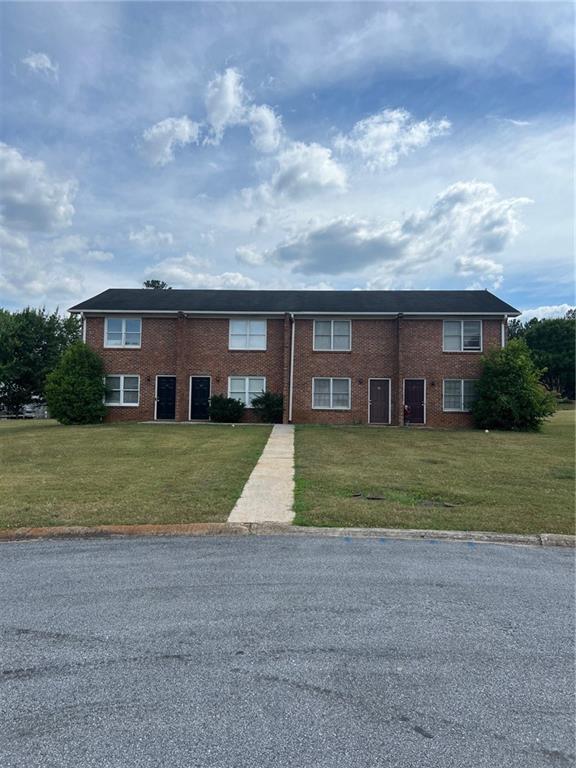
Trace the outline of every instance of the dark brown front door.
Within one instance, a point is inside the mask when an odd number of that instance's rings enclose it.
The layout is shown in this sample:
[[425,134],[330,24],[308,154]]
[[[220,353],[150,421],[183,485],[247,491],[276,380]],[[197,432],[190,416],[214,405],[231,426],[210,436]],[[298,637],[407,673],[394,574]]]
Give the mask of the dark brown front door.
[[390,383],[388,379],[371,379],[369,383],[369,423],[378,424],[390,424]]
[[406,379],[404,386],[404,424],[425,424],[425,379]]

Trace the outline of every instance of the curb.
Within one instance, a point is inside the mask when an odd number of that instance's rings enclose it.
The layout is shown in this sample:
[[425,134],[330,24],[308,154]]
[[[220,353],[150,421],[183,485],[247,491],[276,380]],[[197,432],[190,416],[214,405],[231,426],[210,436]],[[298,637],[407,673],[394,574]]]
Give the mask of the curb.
[[58,538],[108,538],[116,536],[203,536],[226,535],[246,535],[250,532],[245,525],[230,523],[195,523],[191,524],[176,524],[106,525],[93,527],[65,526],[7,529],[0,529],[0,542]]
[[271,523],[250,523],[250,532],[256,535],[312,535],[328,537],[367,538],[386,538],[404,540],[430,540],[461,541],[480,543],[490,543],[515,545],[576,548],[576,536],[557,534],[532,534],[528,535],[508,533],[468,531],[451,531],[427,529],[369,528],[341,528],[297,526]]
[[343,528],[298,526],[282,523],[216,523],[117,525],[106,525],[94,527],[64,526],[9,529],[0,529],[0,542],[63,538],[67,539],[84,538],[109,538],[119,536],[181,536],[254,535],[261,536],[278,535],[359,538],[383,538],[403,540],[435,540],[531,546],[576,548],[576,536],[546,533],[526,535],[508,533],[465,531],[450,531],[418,529],[372,528]]

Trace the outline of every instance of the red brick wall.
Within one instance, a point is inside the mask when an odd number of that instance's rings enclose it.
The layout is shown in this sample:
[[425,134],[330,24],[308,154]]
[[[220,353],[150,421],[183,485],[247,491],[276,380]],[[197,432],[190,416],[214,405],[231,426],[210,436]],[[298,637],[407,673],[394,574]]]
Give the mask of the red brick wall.
[[[400,322],[400,373],[397,383],[399,396],[402,397],[403,380],[407,378],[426,378],[426,423],[430,426],[471,426],[472,422],[470,414],[462,413],[443,413],[442,406],[443,379],[474,379],[480,376],[482,352],[443,352],[443,320],[414,320],[402,318]],[[487,351],[501,345],[501,320],[483,320],[483,350]]]
[[[313,350],[313,320],[296,319],[293,409],[293,422],[298,423],[324,423],[343,424],[366,423],[368,418],[368,378],[395,378],[397,361],[395,338],[396,334],[396,320],[368,320],[356,319],[352,321],[351,351],[326,352]],[[346,377],[351,379],[351,411],[316,410],[312,409],[312,379],[316,377]],[[397,401],[392,390],[392,420],[397,408]]]
[[[267,389],[282,393],[284,388],[284,319],[269,319],[267,326],[267,351],[229,351],[228,319],[187,318],[183,316],[176,318],[142,317],[142,349],[104,349],[104,317],[89,317],[86,322],[86,341],[103,357],[106,374],[118,373],[140,375],[140,405],[136,407],[109,407],[107,420],[152,420],[154,415],[155,379],[157,375],[176,375],[176,420],[184,421],[189,419],[189,397],[190,375],[211,375],[212,394],[228,394],[228,376],[265,376]],[[253,413],[247,408],[244,419],[249,421],[253,419]]]
[[[402,424],[403,380],[407,378],[426,378],[427,424],[431,426],[467,426],[472,423],[469,414],[442,412],[442,381],[446,378],[478,378],[480,371],[480,353],[448,353],[442,351],[442,320],[416,320],[402,319],[352,319],[352,350],[348,352],[314,352],[313,347],[313,319],[297,319],[295,325],[295,352],[293,406],[293,423],[365,424],[368,419],[368,379],[373,378],[391,378],[391,424]],[[108,420],[152,420],[154,416],[155,376],[174,373],[177,377],[176,420],[185,421],[189,416],[189,387],[191,374],[211,376],[212,394],[227,394],[228,376],[265,376],[267,389],[285,394],[285,421],[288,409],[288,376],[290,361],[290,318],[268,320],[267,351],[229,351],[228,346],[229,321],[225,318],[180,318],[146,317],[142,318],[142,346],[140,350],[108,349],[103,348],[104,317],[89,317],[86,322],[86,341],[103,356],[106,373],[140,374],[141,380],[140,406],[136,407],[111,407],[108,412]],[[350,411],[312,410],[312,381],[313,377],[346,377],[351,379],[352,406]],[[501,320],[483,320],[483,350],[499,347],[501,342]],[[252,421],[253,415],[248,408],[244,419]]]

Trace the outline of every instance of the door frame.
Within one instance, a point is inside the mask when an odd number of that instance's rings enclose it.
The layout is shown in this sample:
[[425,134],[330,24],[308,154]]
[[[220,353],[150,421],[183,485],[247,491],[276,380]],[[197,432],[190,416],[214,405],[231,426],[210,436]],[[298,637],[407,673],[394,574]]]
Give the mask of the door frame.
[[372,424],[370,417],[370,385],[372,381],[388,381],[389,388],[388,395],[388,415],[389,417],[387,422],[374,422],[374,424],[389,425],[392,423],[391,400],[391,378],[387,377],[369,377],[368,380],[368,424]]
[[[155,383],[154,406],[154,421],[158,420],[157,417],[158,390],[158,380],[160,377],[165,378],[172,378],[177,379],[176,375],[168,374],[157,374],[155,378]],[[174,422],[176,419],[176,398],[175,401],[175,415]]]
[[[403,391],[402,414],[404,414],[405,398],[405,385],[407,380],[416,381],[424,381],[423,404],[423,420],[422,425],[426,425],[427,421],[427,379],[422,377],[407,377],[403,379]],[[403,418],[402,425],[405,423]]]
[[212,376],[205,374],[194,374],[189,376],[189,382],[188,415],[187,421],[193,421],[191,417],[191,409],[192,387],[192,378],[209,378],[209,400],[212,393]]

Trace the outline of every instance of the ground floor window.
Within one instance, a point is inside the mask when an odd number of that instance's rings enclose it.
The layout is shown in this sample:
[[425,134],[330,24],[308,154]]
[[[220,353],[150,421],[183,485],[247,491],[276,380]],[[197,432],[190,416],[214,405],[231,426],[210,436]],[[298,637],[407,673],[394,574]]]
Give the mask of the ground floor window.
[[251,376],[245,377],[230,377],[228,387],[228,396],[239,400],[244,403],[247,408],[251,408],[253,399],[263,393],[266,388],[266,381],[265,377]]
[[139,376],[131,375],[111,375],[105,377],[106,394],[105,399],[106,405],[116,406],[120,405],[135,406],[139,405],[140,384],[140,380]]
[[313,399],[312,406],[316,409],[350,409],[351,405],[350,390],[350,379],[346,378],[313,378]]
[[445,379],[443,383],[443,411],[451,411],[470,412],[475,398],[475,392],[476,380]]

